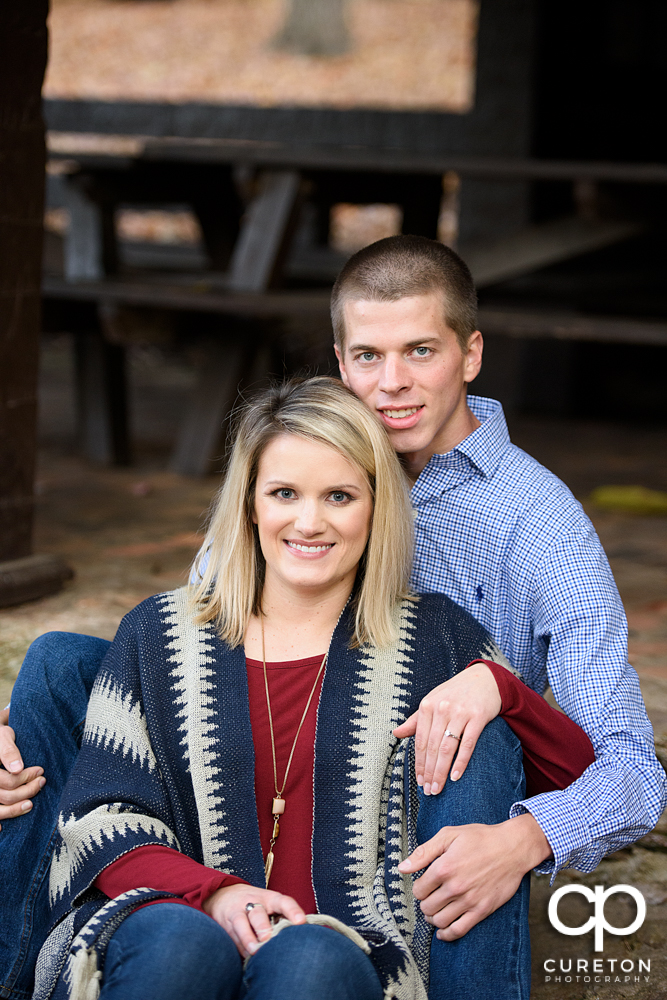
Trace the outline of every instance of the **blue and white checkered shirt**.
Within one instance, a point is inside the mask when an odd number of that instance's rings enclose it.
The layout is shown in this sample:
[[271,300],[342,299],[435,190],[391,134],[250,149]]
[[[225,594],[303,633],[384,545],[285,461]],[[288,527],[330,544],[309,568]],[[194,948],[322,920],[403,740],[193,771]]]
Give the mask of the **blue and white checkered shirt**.
[[529,810],[538,822],[553,849],[554,857],[535,870],[554,875],[563,867],[592,872],[604,855],[638,839],[655,825],[667,801],[667,778],[655,755],[652,728],[645,709],[636,672],[627,662],[627,621],[605,553],[588,517],[564,483],[511,442],[500,403],[472,395],[467,402],[482,425],[449,453],[432,457],[411,490],[416,520],[416,549],[412,583],[418,592],[442,592],[469,611],[491,634],[525,682],[542,695],[549,683],[560,707],[586,731],[594,746],[596,761],[566,790],[543,793],[512,806],[511,817]]

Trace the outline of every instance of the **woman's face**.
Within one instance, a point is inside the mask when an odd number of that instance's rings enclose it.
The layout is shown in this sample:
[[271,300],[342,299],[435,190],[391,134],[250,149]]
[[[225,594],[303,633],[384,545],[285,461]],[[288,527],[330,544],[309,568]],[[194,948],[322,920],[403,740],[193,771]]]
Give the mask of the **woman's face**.
[[345,584],[352,588],[358,564],[366,545],[370,529],[373,507],[371,492],[363,472],[333,447],[291,434],[283,434],[273,439],[264,450],[259,462],[253,519],[258,527],[260,543],[266,562],[266,584],[279,585],[293,591],[324,594],[329,590]]

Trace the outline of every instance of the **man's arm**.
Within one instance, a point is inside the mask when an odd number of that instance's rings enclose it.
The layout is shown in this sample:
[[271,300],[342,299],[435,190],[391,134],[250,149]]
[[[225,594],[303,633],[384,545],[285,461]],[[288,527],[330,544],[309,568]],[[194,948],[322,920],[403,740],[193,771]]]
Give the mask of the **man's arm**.
[[534,633],[548,641],[547,673],[555,699],[566,714],[583,728],[593,743],[596,759],[583,775],[563,791],[545,793],[513,806],[512,816],[530,811],[551,843],[554,857],[537,868],[553,877],[565,866],[592,872],[603,856],[639,839],[654,827],[667,801],[667,777],[655,754],[653,731],[647,716],[636,672],[627,663],[627,621],[611,571],[594,529],[590,527],[560,538],[548,551],[535,571]]
[[[474,825],[457,828],[456,844],[448,844],[446,827],[441,840],[428,841],[433,859],[420,889],[429,895],[417,897],[430,906],[438,904],[438,877],[447,913],[433,921],[439,927],[449,926],[457,906],[467,916],[451,935],[460,936],[512,896],[523,874],[533,868],[554,877],[564,867],[593,871],[603,856],[638,839],[655,825],[667,801],[667,778],[655,755],[652,729],[646,713],[636,673],[627,663],[627,626],[624,611],[606,557],[590,523],[577,531],[560,537],[535,568],[532,611],[534,634],[548,645],[547,672],[556,699],[567,715],[581,726],[593,743],[596,759],[576,781],[562,791],[546,792],[513,805],[508,823],[481,829],[495,832],[493,837],[482,836]],[[496,890],[491,893],[476,872],[492,872]],[[415,872],[426,862],[413,856],[406,861]]]
[[25,768],[14,739],[14,731],[9,725],[9,707],[0,712],[0,761],[3,769],[0,769],[0,821],[14,818],[23,814],[32,808],[31,800],[46,783],[41,766]]

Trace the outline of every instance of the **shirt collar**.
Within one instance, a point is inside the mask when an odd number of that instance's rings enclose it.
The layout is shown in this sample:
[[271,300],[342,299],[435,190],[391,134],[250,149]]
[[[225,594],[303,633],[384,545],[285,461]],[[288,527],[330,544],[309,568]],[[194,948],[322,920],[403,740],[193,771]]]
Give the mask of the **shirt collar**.
[[501,403],[491,398],[468,396],[468,404],[481,426],[461,442],[454,450],[466,455],[479,469],[488,478],[493,475],[511,444],[508,428]]
[[[489,477],[494,474],[511,443],[502,405],[498,401],[483,397],[469,396],[467,402],[472,412],[480,422],[480,426],[448,453],[433,455],[419,478],[430,478],[427,474],[439,469],[460,467],[463,460],[476,467],[483,476]],[[418,480],[413,490],[417,490]]]

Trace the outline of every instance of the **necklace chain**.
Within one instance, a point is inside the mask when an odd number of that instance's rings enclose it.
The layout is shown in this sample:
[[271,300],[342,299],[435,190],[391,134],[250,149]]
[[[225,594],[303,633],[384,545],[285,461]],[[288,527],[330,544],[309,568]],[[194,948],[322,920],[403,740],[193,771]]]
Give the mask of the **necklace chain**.
[[279,819],[285,810],[285,800],[283,796],[296,747],[298,739],[327,660],[329,652],[325,653],[296,732],[288,760],[281,788],[278,787],[276,752],[273,721],[269,691],[265,649],[264,617],[260,614],[264,682],[271,740],[275,797],[272,804],[272,815],[275,822],[265,863],[265,882],[267,889],[272,869],[274,858],[273,848],[279,835]]

